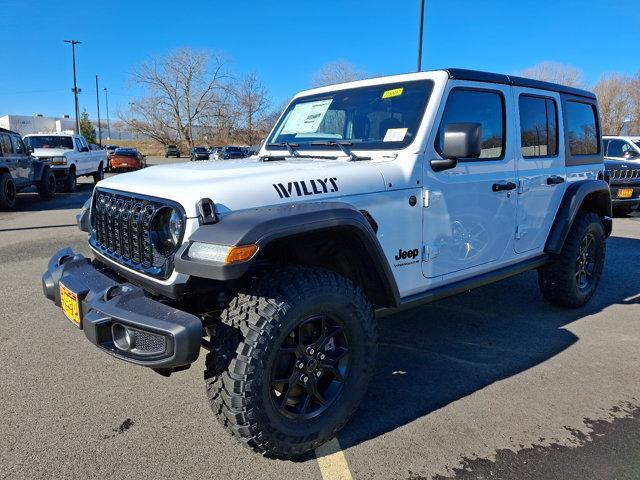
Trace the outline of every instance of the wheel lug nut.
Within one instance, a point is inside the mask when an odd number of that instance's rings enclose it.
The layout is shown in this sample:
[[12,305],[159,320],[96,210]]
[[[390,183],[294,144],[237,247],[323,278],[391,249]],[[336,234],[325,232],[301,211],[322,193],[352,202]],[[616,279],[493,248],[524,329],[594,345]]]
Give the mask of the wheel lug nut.
[[320,360],[324,360],[325,358],[325,354],[322,354],[322,352],[319,356]]
[[313,348],[309,348],[308,350],[308,354],[311,355],[312,355],[316,352],[315,351]]
[[322,373],[319,369],[316,373],[316,376],[319,377],[323,374]]
[[305,367],[304,366],[303,362],[298,362],[297,364],[297,368],[301,369]]

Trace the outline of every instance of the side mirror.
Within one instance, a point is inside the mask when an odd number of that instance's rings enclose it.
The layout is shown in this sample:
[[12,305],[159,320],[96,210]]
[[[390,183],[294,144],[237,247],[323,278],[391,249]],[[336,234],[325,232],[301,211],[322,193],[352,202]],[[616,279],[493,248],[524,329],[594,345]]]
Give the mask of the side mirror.
[[624,151],[623,157],[627,160],[635,159],[639,157],[640,155],[635,151],[629,150],[625,152]]
[[481,147],[482,127],[480,123],[453,123],[445,126],[444,133],[442,155],[445,159],[435,159],[430,162],[432,169],[437,172],[453,168],[457,165],[458,160],[462,158],[476,158],[480,156],[481,152]]
[[33,146],[30,145],[26,147],[27,149],[28,154],[32,154],[34,153],[34,149]]

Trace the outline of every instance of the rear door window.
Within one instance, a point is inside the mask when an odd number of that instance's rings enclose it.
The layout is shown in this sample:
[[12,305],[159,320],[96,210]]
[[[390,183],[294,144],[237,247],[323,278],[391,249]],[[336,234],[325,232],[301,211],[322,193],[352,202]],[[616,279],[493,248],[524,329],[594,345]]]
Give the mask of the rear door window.
[[26,150],[23,143],[22,139],[19,136],[15,135],[11,135],[11,141],[14,153],[20,155],[24,155],[26,154]]
[[568,142],[571,155],[596,155],[599,151],[599,143],[595,109],[591,104],[568,100],[566,104]]
[[557,123],[557,109],[555,101],[550,98],[539,97],[528,95],[520,95],[519,100],[519,104],[521,139],[521,153],[524,158],[557,156],[558,151],[557,144],[558,140]]

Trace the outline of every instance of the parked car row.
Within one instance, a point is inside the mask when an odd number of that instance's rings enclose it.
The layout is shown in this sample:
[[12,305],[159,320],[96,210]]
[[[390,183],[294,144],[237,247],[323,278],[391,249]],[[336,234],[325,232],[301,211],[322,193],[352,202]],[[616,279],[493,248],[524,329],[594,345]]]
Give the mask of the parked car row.
[[[211,146],[207,148],[203,146],[197,146],[189,149],[189,157],[191,161],[202,160],[221,160],[245,158],[256,154],[257,150],[250,147],[228,146]],[[166,147],[165,153],[165,157],[174,156],[180,159],[180,152],[178,147],[174,145],[170,145]]]
[[57,191],[74,192],[77,188],[77,178],[83,176],[92,177],[95,184],[104,178],[104,172],[108,170],[117,171],[126,171],[145,168],[147,159],[135,148],[120,148],[115,145],[109,145],[103,149],[97,145],[90,143],[81,135],[70,133],[46,133],[30,134],[22,137],[17,132],[0,128],[0,210],[6,210],[15,207],[18,192],[30,187],[35,187],[41,198],[52,198]]

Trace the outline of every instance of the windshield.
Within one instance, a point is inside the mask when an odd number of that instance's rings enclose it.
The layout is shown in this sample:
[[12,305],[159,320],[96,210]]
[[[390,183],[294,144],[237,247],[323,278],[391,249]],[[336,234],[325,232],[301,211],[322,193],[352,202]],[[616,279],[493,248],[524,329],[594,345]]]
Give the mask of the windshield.
[[242,150],[238,147],[226,147],[224,148],[225,152],[234,153],[240,153],[241,151]]
[[429,80],[415,81],[354,88],[297,98],[291,103],[275,128],[267,143],[278,144],[285,142],[304,148],[314,148],[309,143],[321,141],[342,141],[352,143],[354,148],[367,149],[395,149],[407,147],[415,137],[433,87],[433,82]]
[[634,142],[636,146],[640,147],[640,140],[635,140]]
[[29,147],[35,149],[39,148],[48,149],[66,149],[73,150],[73,145],[72,138],[67,136],[28,136],[24,138],[24,143]]
[[208,150],[203,147],[195,147],[194,150],[195,152],[199,152],[206,153],[207,151]]

